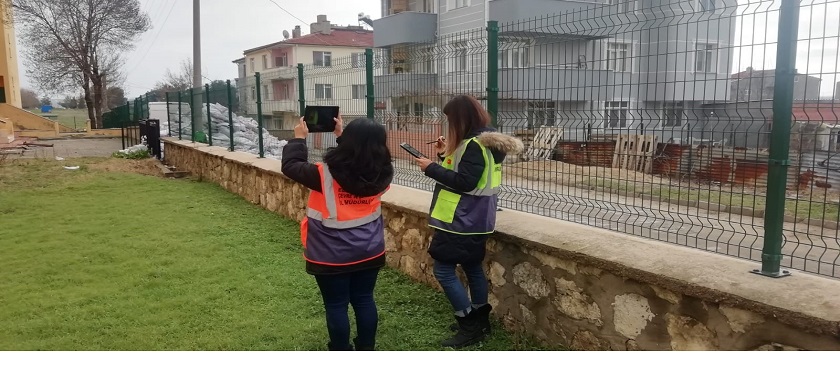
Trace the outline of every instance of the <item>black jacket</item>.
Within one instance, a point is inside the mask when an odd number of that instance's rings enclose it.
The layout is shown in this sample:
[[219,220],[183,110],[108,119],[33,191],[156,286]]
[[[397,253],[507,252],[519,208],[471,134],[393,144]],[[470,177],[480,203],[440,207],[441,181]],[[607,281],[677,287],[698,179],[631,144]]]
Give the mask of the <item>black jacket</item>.
[[[321,192],[321,178],[317,165],[308,162],[308,151],[305,139],[291,139],[283,150],[281,165],[281,171],[289,178],[312,190]],[[336,170],[330,166],[330,172],[343,190],[358,196],[373,196],[386,190],[393,179],[393,168],[389,166],[390,170],[371,178],[371,174],[368,168],[358,168],[358,171],[352,170]],[[385,256],[383,255],[376,259],[354,265],[344,266],[332,266],[320,265],[307,262],[306,269],[309,274],[318,275],[340,274],[385,266]],[[336,143],[341,144],[340,136]]]
[[[451,189],[462,193],[474,190],[477,186],[484,171],[485,163],[481,147],[476,142],[470,142],[467,147],[461,160],[458,171],[449,170],[436,163],[429,165],[425,171],[425,175],[433,179],[439,183],[435,186],[443,185]],[[507,152],[505,149],[494,146],[489,146],[496,162],[501,162],[505,159]],[[464,140],[479,136],[481,133],[487,133],[496,132],[491,128],[487,127],[476,130],[466,136]]]
[[[435,195],[444,187],[459,193],[465,193],[473,190],[477,187],[485,168],[484,156],[480,145],[475,142],[469,142],[462,157],[457,171],[449,170],[436,163],[429,165],[425,171],[425,175],[437,181],[435,189]],[[467,264],[483,260],[485,255],[486,240],[490,235],[461,235],[435,230],[428,252],[436,260],[449,263]],[[496,163],[501,163],[506,158],[507,154],[520,152],[523,148],[522,142],[513,137],[495,132],[493,128],[481,128],[467,135],[464,139],[478,138],[482,145],[490,149]]]

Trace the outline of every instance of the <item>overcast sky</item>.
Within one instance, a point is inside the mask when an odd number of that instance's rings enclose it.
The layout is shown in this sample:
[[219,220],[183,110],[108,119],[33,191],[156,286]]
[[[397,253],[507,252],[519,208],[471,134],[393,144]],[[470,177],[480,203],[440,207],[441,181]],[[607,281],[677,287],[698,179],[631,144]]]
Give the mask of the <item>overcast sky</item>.
[[[358,13],[363,12],[377,19],[381,14],[380,0],[203,0],[201,12],[202,24],[202,58],[203,76],[208,79],[232,79],[237,75],[236,66],[230,62],[240,58],[243,50],[282,40],[282,32],[300,25],[304,34],[308,33],[310,23],[315,22],[317,14],[326,14],[333,24],[346,25],[358,25]],[[154,28],[143,35],[132,52],[128,53],[124,70],[127,74],[126,86],[128,98],[132,98],[149,90],[160,80],[168,68],[175,69],[181,61],[192,56],[192,0],[140,0],[143,8],[152,18]],[[808,73],[822,78],[821,95],[832,95],[834,85],[840,78],[837,74],[840,70],[840,0],[801,0],[797,67],[800,73]],[[739,72],[749,66],[759,69],[775,67],[775,48],[778,1],[760,0],[739,0],[739,13],[748,15],[738,18],[734,45],[744,47],[734,51],[732,72]],[[35,88],[25,75],[27,61],[20,61],[24,87]]]
[[[282,30],[292,30],[296,25],[300,25],[304,34],[308,33],[310,23],[315,22],[317,14],[326,14],[333,24],[346,25],[358,25],[358,13],[364,12],[378,19],[381,12],[379,0],[274,0],[278,5],[268,0],[201,0],[202,58],[203,76],[212,79],[234,79],[237,74],[236,66],[230,62],[241,57],[243,50],[282,40]],[[128,97],[132,98],[150,90],[169,68],[175,69],[181,61],[192,56],[192,0],[140,0],[141,6],[152,18],[153,28],[139,39],[136,49],[128,54],[124,70],[127,74],[126,87]],[[20,60],[23,87],[36,88],[25,75],[26,61]]]

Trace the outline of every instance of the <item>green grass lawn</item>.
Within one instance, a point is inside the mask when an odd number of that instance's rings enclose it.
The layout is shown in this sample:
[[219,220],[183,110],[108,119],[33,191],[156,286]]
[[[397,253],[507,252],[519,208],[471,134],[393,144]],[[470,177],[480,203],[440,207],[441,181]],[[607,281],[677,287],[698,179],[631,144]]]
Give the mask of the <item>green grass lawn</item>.
[[29,109],[27,110],[40,116],[53,115],[57,116],[56,121],[65,126],[76,129],[81,130],[85,128],[88,118],[87,109],[55,109],[47,114],[42,114],[40,109]]
[[[324,350],[328,339],[320,296],[313,278],[305,273],[296,223],[257,207],[211,183],[166,179],[103,169],[126,164],[109,159],[82,159],[63,162],[17,161],[0,168],[0,350]],[[385,270],[375,292],[381,314],[378,350],[438,350],[439,341],[449,336],[448,325],[453,321],[446,297],[428,287],[414,283],[397,271]],[[506,333],[497,326],[491,338],[477,349],[488,350],[537,349],[534,344]],[[63,169],[63,165],[82,165],[76,172]]]

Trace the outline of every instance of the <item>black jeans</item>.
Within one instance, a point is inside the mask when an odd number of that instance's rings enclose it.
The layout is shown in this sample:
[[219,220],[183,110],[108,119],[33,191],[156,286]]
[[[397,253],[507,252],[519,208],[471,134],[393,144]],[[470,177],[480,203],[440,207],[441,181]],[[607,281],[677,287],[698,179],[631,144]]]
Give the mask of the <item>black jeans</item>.
[[324,302],[327,326],[330,339],[330,348],[337,350],[350,349],[350,323],[348,313],[348,304],[352,304],[355,313],[357,330],[357,345],[361,347],[374,347],[378,321],[378,313],[373,294],[380,267],[361,271],[334,275],[315,275]]

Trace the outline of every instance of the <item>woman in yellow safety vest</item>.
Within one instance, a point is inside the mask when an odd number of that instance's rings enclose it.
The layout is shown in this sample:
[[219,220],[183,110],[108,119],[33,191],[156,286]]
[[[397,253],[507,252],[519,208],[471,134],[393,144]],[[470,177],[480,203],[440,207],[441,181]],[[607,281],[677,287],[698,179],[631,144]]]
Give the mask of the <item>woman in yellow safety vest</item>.
[[[490,333],[489,315],[492,307],[488,304],[488,284],[482,264],[485,255],[487,238],[494,232],[499,188],[502,179],[501,166],[507,154],[514,154],[523,150],[522,141],[500,133],[489,127],[491,117],[475,98],[463,94],[449,101],[443,110],[448,120],[447,138],[440,137],[436,144],[440,163],[435,163],[426,158],[414,159],[424,173],[437,182],[430,210],[429,225],[435,230],[428,252],[434,260],[434,273],[453,308],[457,324],[451,327],[457,334],[441,343],[446,347],[460,348],[480,342]],[[469,284],[469,294],[456,276],[456,269],[459,264],[465,273]]]

